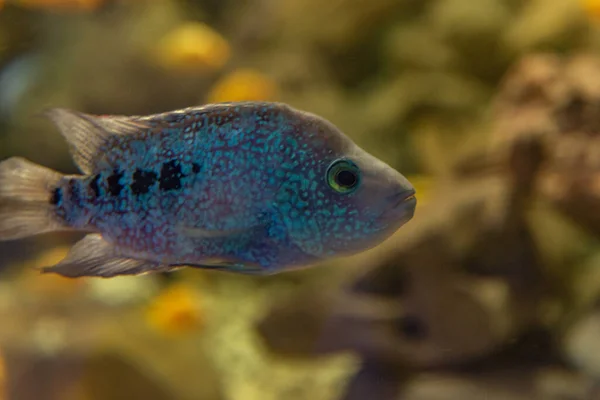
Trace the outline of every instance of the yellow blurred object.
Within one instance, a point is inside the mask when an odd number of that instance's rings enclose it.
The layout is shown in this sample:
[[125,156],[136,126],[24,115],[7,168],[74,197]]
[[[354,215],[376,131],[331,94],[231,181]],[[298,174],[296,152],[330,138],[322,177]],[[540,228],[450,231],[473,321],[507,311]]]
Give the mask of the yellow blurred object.
[[407,176],[407,178],[415,188],[418,207],[424,205],[429,199],[429,195],[434,184],[435,179],[433,177],[425,175],[415,175],[411,176]]
[[217,70],[221,68],[226,64],[230,57],[231,50],[229,44],[226,39],[217,32],[208,26],[204,24],[196,22],[191,22],[182,25],[165,36],[159,43],[154,54],[158,58],[158,62],[169,68],[200,69]]
[[152,326],[163,333],[171,335],[176,335],[183,334],[195,331],[201,328],[203,324],[203,311],[200,305],[200,299],[198,293],[190,286],[186,284],[176,284],[169,287],[156,297],[147,310],[147,320]]
[[217,82],[208,95],[207,101],[210,103],[233,101],[266,100],[274,100],[277,96],[277,87],[274,81],[267,76],[259,72],[249,69],[239,69],[227,75]]
[[70,248],[69,246],[58,246],[60,247],[55,247],[43,252],[38,256],[23,264],[27,268],[37,268],[41,266],[50,266],[56,264],[65,258]]
[[596,19],[600,20],[600,0],[581,0],[583,8],[587,15],[595,19]]
[[51,266],[61,261],[67,254],[69,250],[69,246],[62,246],[53,248],[41,254],[37,257],[23,264],[20,268],[22,268],[22,278],[21,283],[24,287],[23,290],[43,296],[57,296],[70,295],[84,286],[84,280],[67,278],[61,276],[56,274],[41,274],[39,268],[43,266]]
[[[93,11],[99,8],[106,0],[12,0],[12,3],[16,5],[28,8],[33,8],[54,10],[73,11]],[[5,1],[0,0],[0,4]]]

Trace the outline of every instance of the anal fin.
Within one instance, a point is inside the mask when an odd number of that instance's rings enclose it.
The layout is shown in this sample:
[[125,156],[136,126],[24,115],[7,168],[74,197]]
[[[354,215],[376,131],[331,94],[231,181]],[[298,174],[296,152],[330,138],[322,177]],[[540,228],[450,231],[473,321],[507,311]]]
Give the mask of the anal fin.
[[101,234],[89,234],[73,246],[65,258],[59,263],[53,266],[41,268],[44,273],[56,273],[63,276],[72,278],[89,276],[102,277],[107,278],[122,275],[137,275],[152,272],[165,272],[172,269],[168,266],[150,261],[123,257],[117,254],[113,246],[102,238]]

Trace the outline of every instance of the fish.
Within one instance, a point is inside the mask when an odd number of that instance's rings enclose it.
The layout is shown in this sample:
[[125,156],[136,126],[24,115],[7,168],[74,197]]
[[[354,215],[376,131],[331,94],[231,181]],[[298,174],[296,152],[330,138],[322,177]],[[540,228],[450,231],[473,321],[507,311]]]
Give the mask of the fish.
[[348,256],[370,249],[385,240],[413,217],[416,206],[416,190],[401,173],[361,148],[331,122],[317,115],[280,102],[242,101],[209,104],[150,115],[94,115],[65,108],[50,108],[43,113],[62,134],[80,174],[66,175],[17,156],[0,161],[0,241],[15,240],[56,231],[77,231],[85,234],[56,265],[39,267],[43,273],[55,273],[68,277],[138,275],[190,267],[245,274],[268,275],[312,266],[330,258]]

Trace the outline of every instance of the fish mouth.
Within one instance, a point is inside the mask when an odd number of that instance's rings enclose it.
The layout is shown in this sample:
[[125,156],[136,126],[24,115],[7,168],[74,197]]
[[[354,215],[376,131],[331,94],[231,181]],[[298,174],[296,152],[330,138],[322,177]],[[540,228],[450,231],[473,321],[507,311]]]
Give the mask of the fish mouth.
[[416,191],[413,189],[410,190],[401,192],[392,197],[396,198],[396,201],[393,207],[394,208],[408,204],[416,203],[417,199],[416,198]]
[[388,217],[395,214],[396,216],[399,212],[402,216],[402,220],[408,221],[412,218],[416,207],[417,200],[416,196],[416,192],[413,188],[412,190],[404,191],[399,193],[394,196],[393,204],[389,211],[383,214],[381,217]]
[[417,201],[416,197],[416,193],[414,189],[410,190],[406,190],[398,193],[388,198],[389,204],[392,206],[378,216],[371,222],[371,226],[379,225],[382,230],[387,229],[388,225],[387,221],[399,220],[401,225],[402,225],[411,220],[414,215]]

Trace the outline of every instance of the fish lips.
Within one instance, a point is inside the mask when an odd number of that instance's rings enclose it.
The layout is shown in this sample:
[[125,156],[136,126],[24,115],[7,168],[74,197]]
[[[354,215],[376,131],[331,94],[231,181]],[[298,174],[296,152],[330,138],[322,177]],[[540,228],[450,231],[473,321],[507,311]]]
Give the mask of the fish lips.
[[389,209],[385,211],[376,219],[375,223],[390,223],[395,220],[399,220],[401,226],[413,218],[415,212],[417,201],[415,189],[410,189],[398,193],[394,195],[388,200],[392,205]]

